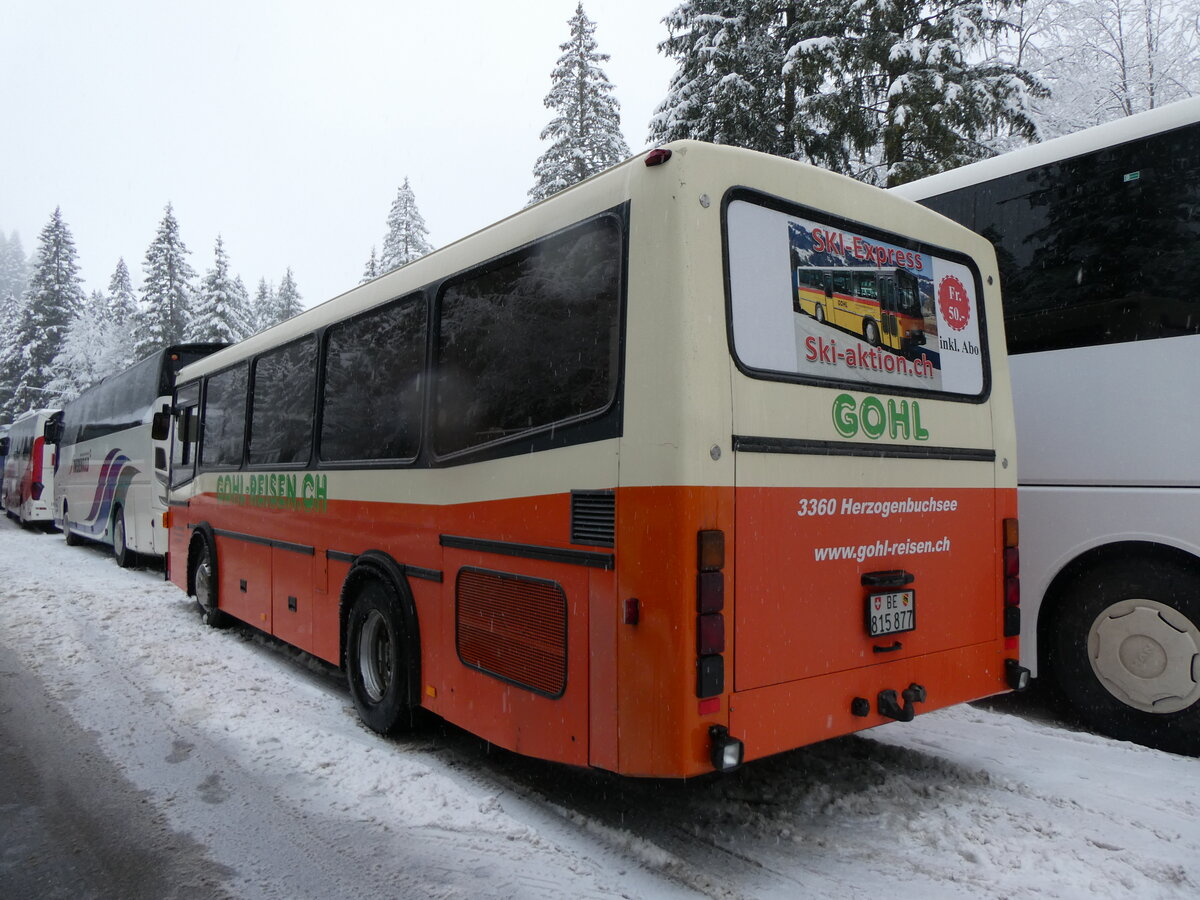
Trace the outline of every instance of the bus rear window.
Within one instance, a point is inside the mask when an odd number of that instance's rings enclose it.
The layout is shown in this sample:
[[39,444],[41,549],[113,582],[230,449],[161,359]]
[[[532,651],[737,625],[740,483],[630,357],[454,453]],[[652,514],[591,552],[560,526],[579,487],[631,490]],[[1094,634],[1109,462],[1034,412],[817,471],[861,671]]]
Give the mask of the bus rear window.
[[985,391],[983,331],[977,273],[968,263],[935,255],[907,238],[859,229],[851,223],[824,221],[806,212],[741,191],[726,205],[726,257],[733,352],[743,370],[756,377],[830,383],[862,389],[939,392],[978,398]]

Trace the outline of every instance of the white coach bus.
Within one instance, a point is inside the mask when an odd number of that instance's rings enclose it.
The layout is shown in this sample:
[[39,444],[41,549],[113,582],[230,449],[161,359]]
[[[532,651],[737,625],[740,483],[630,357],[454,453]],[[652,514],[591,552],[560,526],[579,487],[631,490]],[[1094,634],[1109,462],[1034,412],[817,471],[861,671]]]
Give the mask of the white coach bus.
[[[184,344],[166,348],[91,387],[64,407],[60,429],[50,437],[59,444],[53,494],[53,516],[69,545],[85,539],[111,544],[117,564],[128,567],[141,554],[160,557],[166,553],[166,536],[161,518],[166,509],[169,413],[176,371],[225,345],[219,344]],[[153,420],[160,413],[158,432]]]
[[24,525],[50,522],[52,516],[51,500],[54,488],[54,450],[45,437],[46,424],[55,422],[61,414],[56,408],[28,411],[13,422],[5,439],[7,446],[4,456],[3,505],[6,515]]
[[1024,609],[1037,623],[1023,630],[1022,661],[1055,685],[1087,722],[1111,735],[1182,752],[1200,751],[1200,455],[1200,419],[1195,409],[1200,389],[1200,108],[1199,97],[1100,126],[897,188],[894,193],[919,201],[993,240],[999,258],[1018,430]]

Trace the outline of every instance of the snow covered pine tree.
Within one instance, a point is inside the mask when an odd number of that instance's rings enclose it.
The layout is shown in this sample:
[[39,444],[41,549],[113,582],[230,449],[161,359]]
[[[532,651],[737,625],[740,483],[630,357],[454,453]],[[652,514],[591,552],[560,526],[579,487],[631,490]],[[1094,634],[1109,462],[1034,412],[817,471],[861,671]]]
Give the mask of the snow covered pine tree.
[[1044,92],[1036,78],[1023,68],[994,59],[971,61],[984,38],[1008,27],[1002,16],[1013,0],[997,0],[991,4],[912,0],[814,0],[805,4],[746,0],[688,0],[664,19],[670,35],[659,50],[679,62],[668,93],[651,122],[651,142],[693,138],[737,145],[813,163],[877,185],[890,186],[992,155],[983,138],[1005,128],[1031,138],[1037,131],[1027,109],[1029,95]]
[[73,318],[83,307],[85,301],[73,237],[57,207],[40,234],[33,272],[16,324],[15,332],[0,365],[12,384],[12,394],[8,397],[4,411],[9,420],[30,409],[49,406],[54,398],[46,391],[55,374],[54,361]]
[[136,322],[135,358],[140,359],[168,345],[182,342],[189,331],[192,298],[195,290],[193,284],[196,274],[187,261],[188,250],[182,241],[171,204],[168,203],[155,238],[146,251],[143,267],[146,278],[142,291],[142,303]]
[[631,152],[620,130],[619,104],[612,95],[614,88],[600,66],[610,56],[598,52],[594,37],[595,25],[587,18],[581,2],[569,22],[571,38],[559,46],[563,52],[551,74],[552,86],[543,104],[557,113],[540,135],[542,140],[552,140],[552,144],[536,161],[533,172],[535,183],[529,192],[530,202],[537,202],[627,158]]
[[[378,263],[378,275],[385,274],[429,253],[433,249],[428,239],[428,231],[424,220],[417,207],[414,193],[406,176],[391,207],[387,220],[388,230],[383,242],[382,253]],[[374,261],[374,248],[372,248],[372,257],[368,265]]]

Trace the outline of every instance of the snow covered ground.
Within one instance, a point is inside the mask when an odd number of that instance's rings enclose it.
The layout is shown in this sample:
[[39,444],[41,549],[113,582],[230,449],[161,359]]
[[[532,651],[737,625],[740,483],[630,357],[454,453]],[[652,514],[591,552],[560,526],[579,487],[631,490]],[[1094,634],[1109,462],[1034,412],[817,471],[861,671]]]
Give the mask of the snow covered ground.
[[94,735],[102,751],[172,825],[202,845],[226,891],[238,898],[437,897],[879,897],[1200,897],[1200,761],[1068,730],[1009,702],[937,712],[748,765],[731,775],[685,783],[629,780],[515,757],[439,722],[401,740],[382,739],[359,725],[339,673],[245,628],[219,632],[202,627],[191,602],[153,570],[121,571],[99,547],[66,548],[60,535],[28,532],[0,519],[0,649],[42,682],[74,723]]

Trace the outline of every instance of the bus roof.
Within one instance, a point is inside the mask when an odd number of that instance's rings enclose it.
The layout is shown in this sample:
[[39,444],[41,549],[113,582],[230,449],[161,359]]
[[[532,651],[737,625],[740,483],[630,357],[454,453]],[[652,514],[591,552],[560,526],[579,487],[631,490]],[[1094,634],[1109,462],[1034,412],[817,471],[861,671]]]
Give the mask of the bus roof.
[[[184,367],[179,374],[180,384],[205,373],[216,371],[309,334],[331,323],[342,321],[462,272],[587,218],[611,210],[629,200],[639,181],[647,171],[646,151],[396,269],[301,312],[293,317]],[[803,163],[742,148],[685,140],[662,145],[676,155],[669,165],[681,166],[689,156],[700,170],[716,178],[735,178],[722,184],[733,187],[739,167],[752,163],[770,168],[777,178],[781,167],[802,167],[811,173],[810,177],[859,197],[863,205],[877,205],[876,188],[832,172]],[[943,217],[913,204],[913,209],[905,214],[906,222],[913,216],[928,216],[943,222]],[[953,229],[963,239],[978,240],[970,231],[954,223]]]
[[965,187],[1139,139],[1143,137],[1176,129],[1200,121],[1200,97],[1194,97],[1152,110],[1108,122],[1038,144],[892,188],[892,192],[908,198],[917,200],[946,193]]

